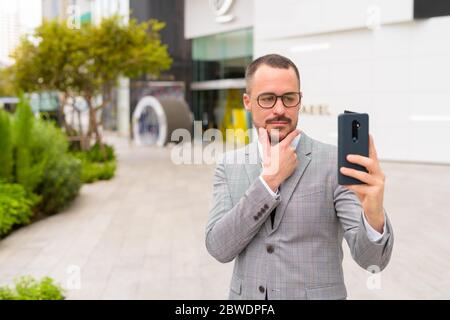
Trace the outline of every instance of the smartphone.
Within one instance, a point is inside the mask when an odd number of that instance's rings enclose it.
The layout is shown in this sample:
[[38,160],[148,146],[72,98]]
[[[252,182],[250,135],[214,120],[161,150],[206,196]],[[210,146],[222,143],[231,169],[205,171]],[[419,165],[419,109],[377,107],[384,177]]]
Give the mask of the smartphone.
[[361,155],[367,157],[369,156],[369,114],[346,111],[338,116],[338,183],[341,185],[366,184],[365,183],[357,179],[344,175],[340,173],[340,168],[345,167],[355,169],[360,171],[367,172],[366,168],[362,166],[348,162],[346,159],[347,155],[352,154]]

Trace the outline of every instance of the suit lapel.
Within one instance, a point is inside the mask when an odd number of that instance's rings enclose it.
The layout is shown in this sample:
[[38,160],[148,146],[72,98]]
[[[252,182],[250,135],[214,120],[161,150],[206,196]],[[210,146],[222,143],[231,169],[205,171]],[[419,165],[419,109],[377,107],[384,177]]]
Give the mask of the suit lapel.
[[276,209],[276,213],[274,223],[274,228],[271,227],[270,219],[268,219],[270,223],[266,223],[266,228],[269,234],[275,231],[278,227],[282,219],[293,192],[300,180],[309,164],[311,160],[311,149],[312,140],[302,131],[300,140],[297,146],[296,151],[298,158],[299,164],[292,175],[283,183],[280,188],[281,202]]
[[244,164],[246,173],[248,177],[249,183],[249,185],[255,181],[258,177],[260,174],[262,170],[261,165],[261,160],[257,149],[257,145],[256,142],[252,142],[246,146],[245,153],[245,162]]

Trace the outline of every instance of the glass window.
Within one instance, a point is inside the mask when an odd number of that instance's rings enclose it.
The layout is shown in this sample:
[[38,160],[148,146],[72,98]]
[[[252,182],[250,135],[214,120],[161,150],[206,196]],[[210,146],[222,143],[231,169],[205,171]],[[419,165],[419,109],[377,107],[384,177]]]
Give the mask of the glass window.
[[192,40],[192,53],[194,64],[193,68],[194,72],[194,81],[201,81],[227,79],[244,78],[246,66],[252,61],[253,43],[252,29],[245,29],[237,31],[198,38]]

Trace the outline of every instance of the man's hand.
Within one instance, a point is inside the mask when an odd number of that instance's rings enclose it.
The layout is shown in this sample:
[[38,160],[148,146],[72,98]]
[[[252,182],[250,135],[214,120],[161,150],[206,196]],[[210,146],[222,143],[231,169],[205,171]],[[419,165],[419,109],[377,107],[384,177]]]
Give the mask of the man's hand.
[[271,145],[267,131],[263,128],[259,128],[259,140],[262,146],[263,152],[263,166],[262,177],[269,187],[275,192],[281,184],[283,182],[293,173],[298,164],[297,155],[294,148],[290,147],[291,143],[300,132],[296,129],[291,132],[279,143],[273,146]]
[[372,135],[369,135],[369,157],[366,157],[358,155],[348,155],[347,160],[352,163],[358,164],[365,167],[369,173],[343,167],[340,170],[342,174],[355,178],[367,184],[365,185],[348,185],[347,188],[355,192],[360,200],[367,220],[372,227],[380,233],[383,232],[384,221],[383,200],[384,192],[385,176],[380,167],[375,148]]

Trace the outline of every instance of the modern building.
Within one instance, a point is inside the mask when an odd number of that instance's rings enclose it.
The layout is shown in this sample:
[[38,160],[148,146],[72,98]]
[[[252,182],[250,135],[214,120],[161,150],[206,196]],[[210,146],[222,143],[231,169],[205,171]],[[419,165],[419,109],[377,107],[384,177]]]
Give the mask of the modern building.
[[42,0],[42,4],[43,18],[46,19],[51,20],[56,18],[65,20],[70,24],[77,25],[77,24],[90,22],[97,23],[104,17],[110,16],[114,14],[121,14],[128,15],[129,0]]
[[254,0],[234,1],[185,1],[185,38],[192,40],[193,82],[190,87],[193,98],[193,110],[195,119],[203,122],[203,128],[218,128],[223,131],[229,128],[245,130],[252,127],[251,118],[242,105],[241,98],[245,88],[245,67],[252,61],[254,54],[253,7],[254,9]]
[[[8,65],[14,62],[11,60],[10,55],[19,42],[22,31],[19,14],[17,6],[11,6],[10,10],[0,10],[0,60],[3,64]],[[2,4],[3,7],[6,4]]]
[[68,13],[69,5],[70,5],[72,1],[70,0],[42,0],[42,14],[44,19],[51,20],[58,18],[59,19],[65,19],[68,17],[69,11]]
[[171,93],[175,97],[186,100],[190,106],[193,98],[186,90],[189,86],[192,80],[191,42],[184,38],[184,1],[174,0],[154,0],[150,1],[130,0],[130,17],[135,19],[139,22],[149,21],[151,19],[156,19],[165,23],[165,27],[161,30],[160,34],[162,43],[167,46],[169,54],[172,59],[172,63],[171,68],[161,74],[159,83],[144,78],[130,81],[130,94],[131,110],[133,111],[141,97],[147,94],[158,95],[167,95]]
[[242,127],[251,125],[239,99],[245,84],[243,80],[245,66],[252,59],[268,53],[278,53],[289,57],[298,65],[301,75],[301,89],[304,96],[298,125],[316,139],[333,144],[337,143],[337,116],[345,110],[370,113],[370,130],[374,137],[380,158],[387,160],[442,163],[450,163],[450,151],[448,140],[450,136],[450,82],[447,78],[450,73],[450,42],[445,39],[450,32],[450,3],[445,0],[399,0],[393,1],[373,0],[277,0],[225,0],[221,1],[189,0],[185,2],[185,37],[192,41],[192,58],[194,62],[194,81],[191,86],[194,96],[193,110],[197,120],[203,120],[209,126]]

